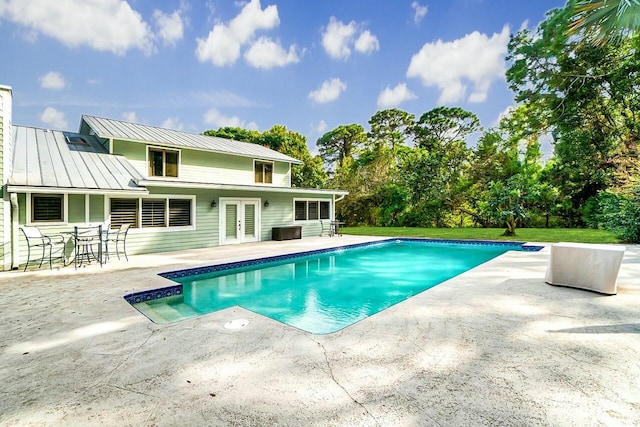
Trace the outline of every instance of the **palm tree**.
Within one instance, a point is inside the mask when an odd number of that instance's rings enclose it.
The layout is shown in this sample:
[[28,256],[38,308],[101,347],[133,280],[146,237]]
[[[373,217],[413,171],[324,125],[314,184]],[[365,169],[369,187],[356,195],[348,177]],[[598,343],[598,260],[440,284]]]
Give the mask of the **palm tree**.
[[597,44],[610,43],[619,43],[630,34],[640,29],[640,0],[569,0],[568,4],[570,16],[569,33],[574,34],[583,31],[586,37]]

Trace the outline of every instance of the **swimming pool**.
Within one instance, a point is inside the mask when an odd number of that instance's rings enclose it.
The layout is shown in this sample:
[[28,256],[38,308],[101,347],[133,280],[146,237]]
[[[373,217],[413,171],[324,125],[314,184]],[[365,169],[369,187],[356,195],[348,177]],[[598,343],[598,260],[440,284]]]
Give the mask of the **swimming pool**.
[[311,333],[320,334],[332,333],[407,299],[510,250],[537,250],[541,248],[510,242],[469,242],[416,239],[391,239],[385,241],[240,262],[236,263],[163,273],[161,275],[176,282],[175,286],[126,295],[126,300],[155,323],[171,323],[235,306],[239,306]]

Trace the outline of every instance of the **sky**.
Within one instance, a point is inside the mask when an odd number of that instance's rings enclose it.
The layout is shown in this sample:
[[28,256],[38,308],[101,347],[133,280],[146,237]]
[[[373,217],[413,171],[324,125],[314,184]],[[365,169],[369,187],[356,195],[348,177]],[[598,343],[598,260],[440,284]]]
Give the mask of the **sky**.
[[460,107],[477,114],[484,128],[495,126],[502,113],[515,104],[505,79],[508,36],[523,28],[535,29],[548,10],[563,7],[565,0],[54,0],[0,0],[0,85],[13,87],[13,124],[77,132],[82,114],[92,115],[196,133],[229,125],[263,131],[280,124],[305,136],[311,152],[316,154],[315,140],[338,125],[356,123],[369,130],[368,121],[377,111],[395,107],[418,116],[438,106]]

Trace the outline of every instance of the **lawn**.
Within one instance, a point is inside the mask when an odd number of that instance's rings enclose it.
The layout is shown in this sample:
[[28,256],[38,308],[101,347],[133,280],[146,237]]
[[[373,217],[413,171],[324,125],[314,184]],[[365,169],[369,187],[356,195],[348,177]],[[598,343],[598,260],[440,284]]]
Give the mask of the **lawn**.
[[421,237],[455,239],[490,240],[501,240],[527,242],[543,242],[547,243],[562,242],[605,243],[621,243],[614,234],[603,230],[585,229],[551,228],[524,228],[516,230],[516,236],[503,236],[504,228],[423,228],[401,227],[341,227],[341,233],[355,235],[385,236],[394,237]]

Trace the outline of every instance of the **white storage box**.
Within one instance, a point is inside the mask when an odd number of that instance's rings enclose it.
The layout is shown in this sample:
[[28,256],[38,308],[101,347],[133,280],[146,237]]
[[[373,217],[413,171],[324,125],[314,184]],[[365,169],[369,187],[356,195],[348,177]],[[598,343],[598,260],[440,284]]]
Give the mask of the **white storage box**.
[[551,245],[551,252],[545,281],[552,285],[572,287],[612,295],[617,293],[617,277],[626,247],[617,245],[586,244],[576,243],[562,243]]

